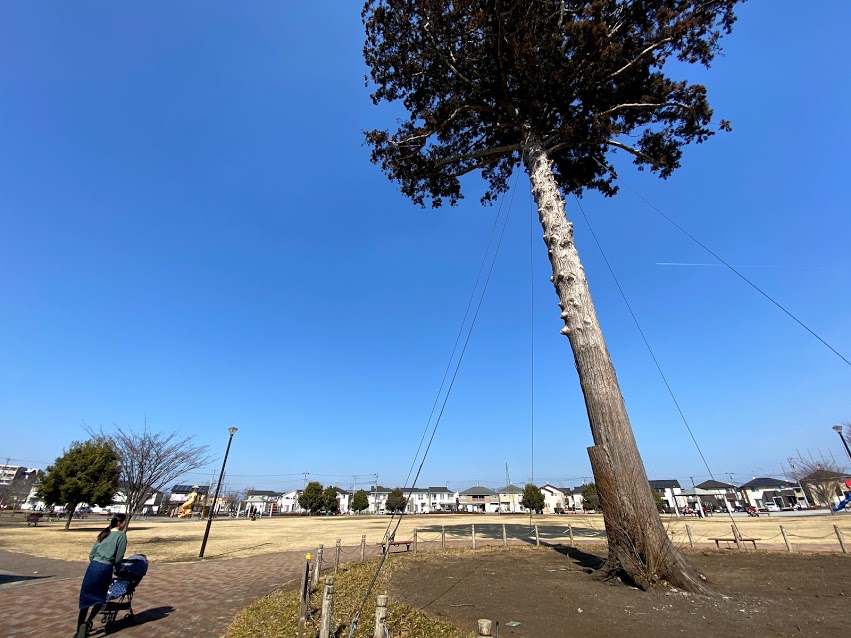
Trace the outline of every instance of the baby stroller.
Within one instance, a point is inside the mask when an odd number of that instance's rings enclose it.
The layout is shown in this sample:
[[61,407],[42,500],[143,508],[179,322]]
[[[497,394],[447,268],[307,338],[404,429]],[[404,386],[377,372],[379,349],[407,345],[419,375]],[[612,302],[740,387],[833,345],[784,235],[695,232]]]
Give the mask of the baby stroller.
[[126,612],[123,618],[129,620],[133,619],[132,601],[135,589],[146,574],[148,567],[148,561],[145,555],[139,554],[124,558],[120,566],[116,569],[115,574],[108,590],[106,601],[100,612],[101,618],[106,632],[110,632],[117,617],[121,612]]

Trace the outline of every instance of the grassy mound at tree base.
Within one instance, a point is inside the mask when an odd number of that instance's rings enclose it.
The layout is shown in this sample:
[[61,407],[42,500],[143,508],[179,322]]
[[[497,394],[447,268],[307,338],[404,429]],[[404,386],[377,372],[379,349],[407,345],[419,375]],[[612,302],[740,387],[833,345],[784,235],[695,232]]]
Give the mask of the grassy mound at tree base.
[[[291,638],[296,636],[299,610],[297,586],[293,589],[280,590],[260,599],[239,613],[229,627],[224,638]],[[337,636],[348,636],[349,624],[361,602],[377,567],[378,559],[362,563],[350,563],[341,567],[335,578],[334,609],[334,629]],[[409,638],[470,638],[474,633],[462,631],[421,611],[396,602],[391,598],[388,605],[387,625],[391,636]],[[386,592],[385,584],[393,568],[401,560],[407,561],[417,560],[419,556],[389,557],[364,607],[355,636],[359,638],[373,638],[376,596]],[[322,575],[320,586],[312,590],[310,600],[311,618],[305,627],[305,637],[312,638],[318,636],[320,611],[326,575]]]

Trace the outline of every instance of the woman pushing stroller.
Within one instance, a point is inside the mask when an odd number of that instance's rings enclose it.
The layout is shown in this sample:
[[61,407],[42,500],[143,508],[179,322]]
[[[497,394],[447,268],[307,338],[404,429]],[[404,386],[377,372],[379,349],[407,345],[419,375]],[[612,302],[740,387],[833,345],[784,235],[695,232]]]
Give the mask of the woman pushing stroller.
[[[115,568],[121,565],[127,545],[125,530],[126,522],[126,514],[116,514],[110,521],[109,526],[99,533],[89,555],[90,563],[85,574],[80,591],[76,638],[85,638],[92,627],[93,621],[105,602]],[[85,614],[91,608],[87,620]]]

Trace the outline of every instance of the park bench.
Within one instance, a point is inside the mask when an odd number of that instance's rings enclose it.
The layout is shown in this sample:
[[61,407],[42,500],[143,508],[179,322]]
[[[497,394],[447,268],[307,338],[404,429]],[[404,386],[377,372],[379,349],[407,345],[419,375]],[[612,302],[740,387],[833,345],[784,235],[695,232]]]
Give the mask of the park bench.
[[26,519],[28,526],[32,525],[36,527],[38,523],[44,515],[43,512],[34,512],[27,515]]
[[411,540],[395,540],[388,542],[385,540],[381,542],[382,551],[386,549],[390,553],[390,548],[404,545],[406,547],[406,551],[410,551],[410,547],[414,542]]
[[[716,537],[707,539],[710,540],[715,541],[716,547],[720,548],[720,542],[732,543],[736,543],[737,539],[733,537]],[[756,541],[763,540],[760,538],[739,537],[738,542],[751,542],[755,550],[756,548]]]

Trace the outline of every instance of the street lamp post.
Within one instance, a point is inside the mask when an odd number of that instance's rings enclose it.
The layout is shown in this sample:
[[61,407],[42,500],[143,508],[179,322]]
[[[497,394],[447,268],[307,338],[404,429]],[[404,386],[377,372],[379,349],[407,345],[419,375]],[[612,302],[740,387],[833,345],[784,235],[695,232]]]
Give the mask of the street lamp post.
[[832,429],[837,432],[841,439],[848,455],[851,459],[851,450],[848,443],[845,438],[842,432],[844,426],[840,425],[835,425]]
[[214,498],[208,509],[208,515],[206,527],[199,555],[199,558],[203,559],[206,546],[212,522],[213,510],[218,500],[220,490],[223,479],[226,464],[233,436],[237,431],[237,427],[230,427],[228,430],[230,435],[223,461],[219,481],[217,485]]

